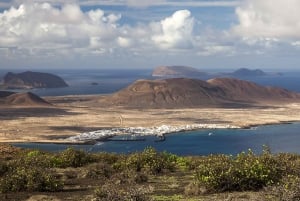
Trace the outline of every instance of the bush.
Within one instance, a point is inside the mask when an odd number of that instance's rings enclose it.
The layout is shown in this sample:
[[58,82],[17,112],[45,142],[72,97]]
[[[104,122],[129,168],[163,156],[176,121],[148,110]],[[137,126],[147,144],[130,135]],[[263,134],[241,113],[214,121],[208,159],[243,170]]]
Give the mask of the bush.
[[9,168],[6,162],[0,161],[0,177],[4,175],[9,169]]
[[80,167],[89,163],[94,162],[94,160],[91,156],[91,155],[81,150],[76,150],[73,148],[69,148],[59,153],[56,157],[52,157],[52,163],[54,167],[66,168],[67,167]]
[[141,153],[141,157],[145,167],[149,169],[151,173],[156,174],[160,173],[163,169],[167,169],[168,163],[168,161],[166,161],[164,156],[156,151],[154,148],[147,148]]
[[25,167],[23,166],[30,167],[38,167],[49,168],[52,166],[51,163],[51,155],[47,153],[36,150],[33,151],[25,152],[20,153],[17,157],[16,157],[12,160],[8,162],[8,165],[12,167],[18,167],[20,166]]
[[274,197],[278,198],[278,200],[283,201],[299,201],[300,199],[300,178],[296,176],[288,175],[290,176],[285,177],[278,185],[267,188],[266,187],[267,192],[271,192],[271,196]]
[[191,196],[195,196],[206,193],[206,189],[203,188],[203,186],[202,188],[198,182],[192,182],[190,183],[186,186],[185,187],[184,191],[185,195]]
[[287,175],[295,175],[299,177],[300,177],[300,156],[297,154],[285,153],[281,153],[274,156],[275,160],[279,162],[281,165],[282,172],[286,173],[284,174]]
[[134,175],[134,181],[137,183],[144,183],[148,181],[148,177],[147,174],[140,172]]
[[98,153],[91,156],[93,157],[95,161],[99,162],[103,162],[111,165],[112,164],[116,163],[121,157],[122,159],[122,155],[118,155],[113,153],[100,152],[102,153]]
[[114,171],[114,169],[109,165],[105,163],[96,163],[98,164],[93,164],[86,168],[88,169],[86,176],[87,178],[100,179],[105,179],[109,178],[113,175]]
[[248,153],[243,152],[239,154],[234,158],[230,156],[222,155],[209,156],[206,160],[202,161],[196,172],[196,178],[198,182],[202,185],[209,191],[218,192],[235,190],[239,191],[250,190],[257,190],[262,188],[262,187],[276,183],[282,178],[283,174],[281,165],[272,155],[268,153],[264,153],[260,156],[256,156],[250,149]]
[[3,193],[7,192],[30,191],[58,191],[62,189],[63,187],[62,183],[59,181],[57,181],[53,174],[50,173],[41,168],[31,167],[32,168],[24,167],[18,167],[12,171],[10,171],[1,178],[0,183],[0,191]]
[[177,160],[178,157],[176,155],[170,154],[166,152],[162,152],[162,153],[158,152],[153,148],[149,147],[144,150],[144,151],[140,153],[136,153],[129,155],[126,161],[126,163],[120,163],[121,166],[125,166],[130,168],[138,172],[144,170],[148,171],[153,174],[158,174],[165,170],[173,171],[175,169]]
[[98,188],[94,191],[94,195],[95,201],[119,201],[123,200],[130,201],[149,201],[152,199],[147,195],[153,191],[152,187],[134,184],[130,184],[130,185],[126,184],[122,184],[116,183],[114,181],[110,181]]

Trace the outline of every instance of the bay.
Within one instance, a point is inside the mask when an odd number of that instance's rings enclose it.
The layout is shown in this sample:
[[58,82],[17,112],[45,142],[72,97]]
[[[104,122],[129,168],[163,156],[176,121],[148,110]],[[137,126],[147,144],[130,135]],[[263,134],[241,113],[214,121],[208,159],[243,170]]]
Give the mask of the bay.
[[[294,123],[290,124],[285,124],[261,126],[250,129],[226,129],[204,130],[190,131],[170,134],[166,135],[166,140],[161,142],[156,142],[157,138],[154,136],[146,136],[144,141],[114,141],[100,142],[95,145],[73,145],[74,148],[92,152],[99,152],[128,153],[145,150],[144,149],[150,146],[159,151],[166,151],[175,154],[184,156],[191,155],[227,154],[231,154],[234,155],[243,151],[253,150],[256,153],[261,153],[263,144],[269,146],[272,152],[272,153],[287,152],[300,154],[300,123]],[[70,145],[27,143],[16,143],[15,146],[26,148],[35,148],[48,151],[60,151],[70,147]]]

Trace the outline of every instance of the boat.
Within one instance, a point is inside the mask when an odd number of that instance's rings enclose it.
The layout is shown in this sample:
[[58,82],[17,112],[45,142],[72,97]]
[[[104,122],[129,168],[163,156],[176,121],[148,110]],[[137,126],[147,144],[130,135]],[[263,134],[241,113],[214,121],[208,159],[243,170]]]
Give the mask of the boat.
[[161,142],[166,140],[166,138],[164,134],[160,135],[156,135],[156,136],[158,139],[153,142]]

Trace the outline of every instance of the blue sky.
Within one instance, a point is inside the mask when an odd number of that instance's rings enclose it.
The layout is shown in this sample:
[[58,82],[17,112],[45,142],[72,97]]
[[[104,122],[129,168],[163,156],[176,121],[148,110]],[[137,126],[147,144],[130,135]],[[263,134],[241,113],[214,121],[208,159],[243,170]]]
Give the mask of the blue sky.
[[300,59],[300,11],[300,0],[191,0],[187,1],[173,0],[50,0],[1,0],[0,5],[0,68],[4,69],[11,68],[87,68],[151,68],[161,65],[184,65],[196,67],[202,69],[220,69],[245,67],[249,68],[276,69],[283,70],[288,69],[299,69]]

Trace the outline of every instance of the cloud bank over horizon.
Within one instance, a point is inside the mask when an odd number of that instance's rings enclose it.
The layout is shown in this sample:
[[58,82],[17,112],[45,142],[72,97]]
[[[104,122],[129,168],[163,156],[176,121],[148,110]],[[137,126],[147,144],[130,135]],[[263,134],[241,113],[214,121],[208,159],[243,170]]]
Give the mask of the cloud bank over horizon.
[[[171,9],[168,14],[160,13],[160,20],[150,18],[147,22],[137,19],[133,22],[128,21],[119,10],[107,10],[97,7],[83,9],[80,5],[89,1],[70,0],[60,6],[61,1],[57,0],[41,1],[35,1],[12,2],[17,6],[13,6],[0,12],[0,65],[16,66],[25,61],[33,65],[48,63],[53,66],[53,61],[60,62],[60,66],[67,62],[80,63],[91,62],[92,65],[106,64],[119,65],[132,60],[126,66],[146,64],[150,65],[174,58],[174,62],[183,61],[189,61],[191,65],[197,64],[200,58],[207,62],[213,57],[228,60],[240,57],[268,57],[274,57],[282,52],[291,52],[287,56],[297,60],[296,56],[300,50],[300,24],[298,20],[300,15],[297,10],[300,6],[300,1],[294,0],[279,0],[275,3],[271,0],[214,1],[209,3],[212,7],[214,2],[220,7],[224,6],[235,5],[234,13],[235,19],[226,29],[215,28],[214,24],[208,25],[191,9]],[[126,0],[125,5],[148,11],[147,7],[155,5],[177,3],[165,0],[146,1]],[[190,1],[194,6],[201,1]],[[105,1],[113,4],[119,1]],[[202,1],[202,6],[208,1]]]

